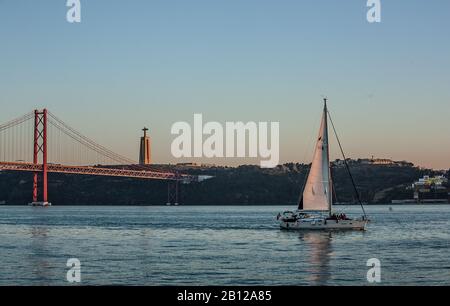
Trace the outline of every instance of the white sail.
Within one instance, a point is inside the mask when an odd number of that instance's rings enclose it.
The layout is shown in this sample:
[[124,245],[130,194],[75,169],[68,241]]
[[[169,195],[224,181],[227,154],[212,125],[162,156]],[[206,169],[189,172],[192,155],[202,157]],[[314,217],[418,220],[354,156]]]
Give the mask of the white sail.
[[327,112],[326,100],[325,102],[322,120],[311,167],[307,181],[304,188],[302,201],[300,209],[311,211],[330,211],[331,209],[332,196],[331,183],[331,177],[329,163],[329,150],[328,137]]

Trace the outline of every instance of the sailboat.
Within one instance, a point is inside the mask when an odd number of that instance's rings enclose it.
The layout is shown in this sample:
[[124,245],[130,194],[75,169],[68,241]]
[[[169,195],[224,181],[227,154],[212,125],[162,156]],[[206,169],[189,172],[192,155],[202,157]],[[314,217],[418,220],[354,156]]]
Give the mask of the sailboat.
[[277,219],[282,229],[299,230],[342,230],[346,229],[359,230],[365,230],[368,220],[358,193],[344,153],[332,121],[330,116],[330,118],[336,138],[343,156],[345,165],[350,176],[356,195],[364,214],[361,218],[354,219],[347,217],[344,213],[338,214],[333,213],[333,186],[330,168],[328,126],[329,113],[327,107],[327,100],[325,97],[322,119],[311,166],[308,176],[299,200],[298,209],[295,211],[287,211],[278,214]]

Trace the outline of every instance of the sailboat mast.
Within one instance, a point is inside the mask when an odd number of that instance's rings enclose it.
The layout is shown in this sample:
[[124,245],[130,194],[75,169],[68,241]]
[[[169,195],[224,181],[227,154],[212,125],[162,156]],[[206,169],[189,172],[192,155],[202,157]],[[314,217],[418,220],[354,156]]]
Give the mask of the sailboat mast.
[[328,127],[328,117],[327,102],[327,98],[324,98],[324,128],[326,143],[325,142],[326,147],[328,166],[327,168],[328,172],[328,186],[329,184],[327,196],[328,200],[328,208],[329,214],[331,217],[332,211],[332,186],[331,167],[329,151]]

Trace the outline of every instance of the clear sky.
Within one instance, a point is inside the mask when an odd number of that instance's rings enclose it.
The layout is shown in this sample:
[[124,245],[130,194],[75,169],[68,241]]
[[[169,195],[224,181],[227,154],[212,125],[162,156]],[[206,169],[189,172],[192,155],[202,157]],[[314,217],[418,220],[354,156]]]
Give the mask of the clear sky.
[[[149,127],[152,139],[154,162],[177,162],[170,154],[171,126],[175,121],[193,122],[193,113],[202,113],[205,121],[280,121],[280,162],[309,162],[311,158],[312,140],[316,135],[320,120],[322,94],[329,97],[331,111],[348,157],[377,157],[408,160],[425,167],[450,168],[450,0],[382,0],[382,23],[370,25],[366,20],[366,0],[141,0],[126,1],[82,0],[82,23],[73,25],[67,22],[65,0],[42,1],[0,0],[0,122],[7,121],[39,107],[45,107],[84,134],[119,153],[137,160],[138,154],[138,138],[144,125]],[[212,160],[207,162],[231,164],[255,161]],[[331,157],[339,157],[335,149]]]

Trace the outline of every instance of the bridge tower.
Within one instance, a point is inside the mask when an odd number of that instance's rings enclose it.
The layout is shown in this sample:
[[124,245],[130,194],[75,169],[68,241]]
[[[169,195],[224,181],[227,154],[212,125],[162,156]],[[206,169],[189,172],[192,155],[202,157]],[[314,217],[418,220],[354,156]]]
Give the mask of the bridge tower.
[[[42,192],[38,193],[38,172],[33,172],[33,202],[29,205],[36,206],[47,206],[51,205],[48,201],[48,194],[47,190],[48,188],[47,171],[48,173],[47,164],[47,109],[43,109],[42,111],[36,110],[34,112],[34,147],[33,164],[38,164],[42,163],[41,180],[42,186],[41,191]],[[41,199],[39,201],[39,194]],[[38,156],[41,155],[41,158]]]

